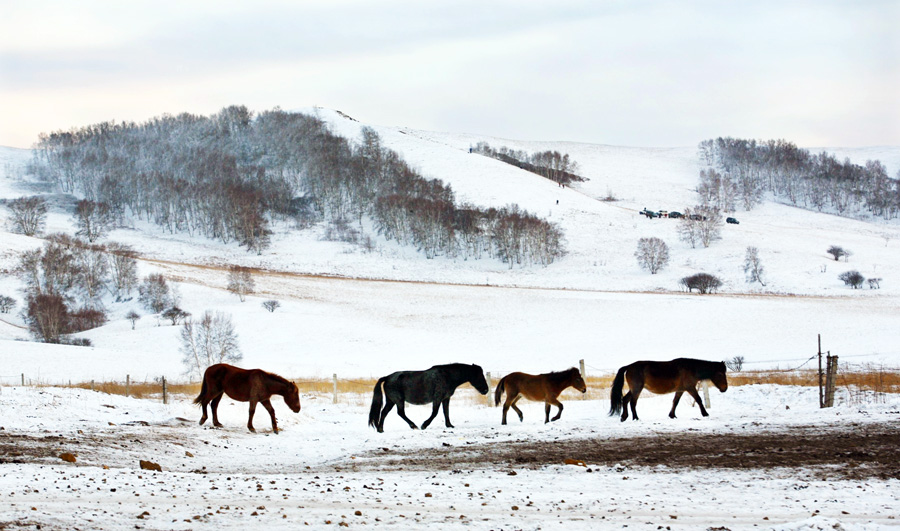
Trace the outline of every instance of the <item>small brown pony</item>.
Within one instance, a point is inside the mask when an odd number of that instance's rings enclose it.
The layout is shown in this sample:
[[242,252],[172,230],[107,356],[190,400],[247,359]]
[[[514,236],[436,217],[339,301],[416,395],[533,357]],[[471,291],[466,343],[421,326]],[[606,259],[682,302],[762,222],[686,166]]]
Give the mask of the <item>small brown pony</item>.
[[[699,406],[702,416],[709,416],[695,387],[699,380],[710,380],[722,393],[728,389],[725,362],[715,362],[686,358],[679,358],[667,362],[639,361],[620,368],[613,382],[611,393],[611,407],[609,415],[614,416],[621,412],[621,421],[628,419],[628,407],[630,403],[633,419],[637,421],[636,404],[643,389],[659,394],[675,393],[672,408],[669,414],[669,418],[675,418],[675,410],[683,393],[687,392]],[[622,392],[626,379],[630,390],[623,398]]]
[[193,403],[202,405],[203,415],[199,422],[202,426],[207,419],[207,404],[211,406],[214,427],[221,427],[217,417],[217,407],[224,393],[234,400],[250,403],[247,427],[251,432],[255,432],[252,422],[257,403],[261,404],[269,412],[274,434],[279,432],[273,407],[269,398],[274,394],[281,395],[289,408],[296,413],[301,409],[298,388],[295,384],[280,376],[257,369],[246,370],[226,364],[216,364],[209,367],[205,372],[200,393]]
[[[513,372],[501,379],[495,390],[495,405],[499,405],[502,393],[506,390],[507,396],[503,406],[502,424],[507,425],[507,412],[511,406],[519,416],[520,421],[523,421],[523,412],[515,405],[523,396],[531,400],[545,402],[545,423],[558,420],[561,416],[563,405],[557,398],[562,391],[571,386],[583,393],[586,393],[586,385],[577,367],[564,371],[533,375],[520,372]],[[551,405],[556,405],[559,409],[557,414],[550,420]]]

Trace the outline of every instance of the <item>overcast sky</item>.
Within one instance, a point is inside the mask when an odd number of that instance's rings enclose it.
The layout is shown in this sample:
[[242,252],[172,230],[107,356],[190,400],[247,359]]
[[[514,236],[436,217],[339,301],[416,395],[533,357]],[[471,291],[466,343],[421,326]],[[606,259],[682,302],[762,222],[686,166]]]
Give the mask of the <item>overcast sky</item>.
[[715,136],[789,139],[803,146],[900,145],[900,0],[874,1],[575,1],[390,1],[358,0],[289,1],[84,1],[0,0],[0,145],[30,147],[39,134],[109,120],[142,120],[165,113],[212,113],[230,104],[243,104],[256,111],[280,107],[287,110],[317,105],[337,109],[367,123],[535,140],[562,140],[634,146],[689,146]]

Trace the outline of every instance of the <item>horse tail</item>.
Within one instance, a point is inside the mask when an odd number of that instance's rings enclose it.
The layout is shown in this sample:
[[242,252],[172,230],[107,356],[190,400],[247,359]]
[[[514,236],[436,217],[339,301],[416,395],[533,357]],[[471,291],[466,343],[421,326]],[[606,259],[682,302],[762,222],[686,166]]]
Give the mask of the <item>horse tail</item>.
[[377,382],[374,387],[372,404],[370,410],[368,426],[373,427],[377,427],[383,402],[382,384],[388,377],[382,377]]
[[629,366],[625,366],[619,369],[612,385],[610,398],[611,402],[611,407],[609,412],[609,416],[617,415],[621,413],[623,404],[623,394],[622,392],[624,387],[625,373]]
[[508,375],[502,378],[498,383],[495,392],[495,406],[500,404],[501,396],[505,389],[505,382],[508,376]]
[[201,404],[208,391],[208,385],[207,380],[205,374],[202,382],[200,394],[194,399],[193,404]]

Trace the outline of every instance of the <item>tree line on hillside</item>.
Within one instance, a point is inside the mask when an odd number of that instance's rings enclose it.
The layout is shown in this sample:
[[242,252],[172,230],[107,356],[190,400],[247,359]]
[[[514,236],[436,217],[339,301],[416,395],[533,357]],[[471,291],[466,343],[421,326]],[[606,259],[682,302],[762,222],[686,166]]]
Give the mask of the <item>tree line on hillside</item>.
[[895,218],[900,212],[900,171],[896,178],[891,178],[883,164],[877,160],[869,161],[863,166],[854,164],[847,158],[843,162],[827,152],[816,154],[783,140],[760,141],[721,137],[704,141],[699,144],[699,158],[705,169],[701,171],[698,192],[703,203],[712,204],[724,211],[734,211],[738,204],[749,210],[761,202],[765,193],[770,192],[777,199],[793,205],[820,211],[829,210],[845,217],[867,213],[887,220]]
[[106,122],[76,129],[40,135],[35,152],[35,174],[58,185],[63,192],[78,194],[98,206],[113,222],[122,223],[128,216],[153,222],[169,231],[203,235],[226,243],[237,242],[251,252],[262,253],[270,244],[272,222],[293,222],[299,229],[318,222],[344,224],[369,218],[384,237],[416,247],[429,257],[496,258],[511,265],[548,264],[563,254],[561,231],[555,225],[512,206],[499,209],[482,209],[467,205],[456,206],[453,189],[438,179],[427,179],[414,170],[394,151],[384,147],[377,132],[365,126],[357,143],[331,133],[326,123],[314,116],[274,109],[254,115],[244,106],[230,106],[209,117],[184,113],[177,116],[164,115],[139,124]]
[[530,154],[522,150],[515,150],[502,146],[495,149],[486,142],[480,141],[470,151],[493,158],[554,181],[562,185],[567,185],[574,181],[585,181],[586,179],[576,174],[578,167],[577,163],[567,154],[562,154],[557,151],[546,151]]

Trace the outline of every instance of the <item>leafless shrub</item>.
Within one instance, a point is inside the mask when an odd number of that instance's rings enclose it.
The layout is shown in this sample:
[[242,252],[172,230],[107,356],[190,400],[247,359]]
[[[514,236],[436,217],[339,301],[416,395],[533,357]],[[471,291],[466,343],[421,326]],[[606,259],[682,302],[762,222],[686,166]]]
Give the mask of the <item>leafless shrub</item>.
[[262,303],[262,305],[265,309],[271,313],[281,306],[280,302],[276,300],[267,300]]

